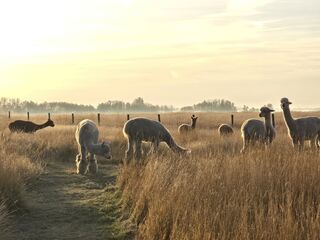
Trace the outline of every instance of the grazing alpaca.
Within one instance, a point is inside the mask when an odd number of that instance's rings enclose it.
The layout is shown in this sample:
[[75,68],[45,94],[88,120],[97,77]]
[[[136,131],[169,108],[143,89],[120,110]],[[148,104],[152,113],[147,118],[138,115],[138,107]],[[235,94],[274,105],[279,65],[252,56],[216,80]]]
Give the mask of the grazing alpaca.
[[267,107],[261,107],[259,117],[263,117],[265,121],[264,122],[260,120],[256,119],[250,119],[244,122],[241,128],[242,135],[243,141],[243,147],[241,151],[242,153],[246,150],[249,145],[258,142],[266,144],[271,144],[275,137],[276,133],[274,128],[272,124],[271,116],[271,112],[275,111]]
[[233,134],[234,132],[232,126],[231,126],[228,124],[221,124],[218,129],[218,134],[219,132],[220,137],[225,136],[229,136]]
[[[111,159],[111,148],[109,143],[103,142],[98,144],[99,133],[98,129],[95,123],[89,119],[85,119],[80,122],[77,126],[75,136],[76,140],[78,144],[79,153],[76,158],[77,173],[84,174],[88,171],[94,174],[98,171],[97,159],[96,161],[95,155],[103,156],[108,159]],[[89,165],[87,160],[87,159],[89,160]]]
[[311,148],[319,148],[320,130],[320,118],[316,117],[308,117],[293,119],[291,114],[289,105],[292,104],[287,98],[281,98],[281,107],[283,111],[283,115],[288,129],[288,133],[292,141],[294,147],[302,150],[304,147],[304,141],[310,141]]
[[[175,153],[181,154],[190,153],[191,151],[187,149],[181,147],[176,144],[168,130],[160,123],[156,121],[151,120],[144,118],[135,118],[126,122],[123,128],[123,134],[127,139],[128,143],[128,147],[126,153],[126,159],[129,160],[132,158],[133,152],[135,153],[135,158],[139,159],[141,156],[141,145],[142,141],[148,142],[152,142],[152,151],[155,152],[159,146],[160,142],[165,142]],[[133,147],[135,146],[135,152]]]
[[183,124],[179,126],[178,131],[181,135],[182,134],[192,131],[190,130],[194,130],[196,126],[196,122],[198,118],[199,117],[195,117],[195,115],[192,115],[191,118],[191,122],[190,126],[189,124]]
[[48,127],[48,126],[53,127],[55,126],[53,121],[50,119],[48,119],[44,124],[40,124],[40,125],[34,123],[30,121],[17,120],[9,124],[9,128],[11,132],[17,132],[32,133],[36,132],[38,130]]

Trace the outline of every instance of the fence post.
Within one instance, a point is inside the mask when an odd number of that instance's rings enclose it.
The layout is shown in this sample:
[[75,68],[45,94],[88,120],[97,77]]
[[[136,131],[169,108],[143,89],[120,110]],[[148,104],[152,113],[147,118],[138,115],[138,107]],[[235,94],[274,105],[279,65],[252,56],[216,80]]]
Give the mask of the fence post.
[[100,113],[97,114],[98,121],[98,125],[100,125]]
[[30,115],[28,111],[27,113],[27,119],[29,120],[30,119]]
[[131,115],[127,114],[127,120],[130,120],[130,116]]
[[272,113],[272,124],[275,129],[276,122],[275,124],[275,115],[276,114]]
[[233,128],[234,124],[234,116],[235,115],[231,114],[231,125]]
[[159,113],[158,116],[158,121],[161,122],[161,117]]
[[72,119],[72,124],[74,124],[74,114],[73,112],[71,117],[72,117],[71,121]]
[[48,118],[50,121],[51,117],[51,114],[49,112],[48,114]]
[[10,119],[11,118],[11,114],[9,110],[8,112],[8,118]]

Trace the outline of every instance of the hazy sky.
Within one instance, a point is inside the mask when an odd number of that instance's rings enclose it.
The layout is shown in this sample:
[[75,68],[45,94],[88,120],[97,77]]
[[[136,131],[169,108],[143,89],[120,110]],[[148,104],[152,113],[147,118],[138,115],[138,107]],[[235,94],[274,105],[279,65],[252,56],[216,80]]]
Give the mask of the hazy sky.
[[280,97],[287,96],[298,106],[320,106],[320,0],[314,0],[176,0],[54,0],[12,0],[0,2],[0,96],[13,97],[37,101],[64,101],[95,104],[111,99],[130,101],[139,96],[143,97],[147,102],[180,106],[191,104],[207,99],[224,98],[233,101],[238,105],[259,106],[270,102],[278,106]]

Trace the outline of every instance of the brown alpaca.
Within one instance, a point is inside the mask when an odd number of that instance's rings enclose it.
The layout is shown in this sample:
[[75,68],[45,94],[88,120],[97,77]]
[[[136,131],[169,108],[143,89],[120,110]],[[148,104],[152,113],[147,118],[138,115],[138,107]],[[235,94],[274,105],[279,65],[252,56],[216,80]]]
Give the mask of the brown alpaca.
[[17,120],[9,124],[9,128],[11,132],[17,132],[32,133],[36,132],[36,131],[44,128],[50,126],[50,127],[54,127],[55,126],[53,121],[50,119],[49,119],[43,124],[36,124],[30,121]]
[[191,118],[191,122],[190,126],[189,124],[183,124],[179,126],[178,131],[180,134],[184,134],[189,132],[195,129],[196,125],[196,124],[198,117],[195,117],[195,115],[192,115]]
[[231,126],[228,124],[221,124],[218,129],[218,134],[219,132],[220,137],[225,136],[229,136],[233,134],[234,132],[232,126]]

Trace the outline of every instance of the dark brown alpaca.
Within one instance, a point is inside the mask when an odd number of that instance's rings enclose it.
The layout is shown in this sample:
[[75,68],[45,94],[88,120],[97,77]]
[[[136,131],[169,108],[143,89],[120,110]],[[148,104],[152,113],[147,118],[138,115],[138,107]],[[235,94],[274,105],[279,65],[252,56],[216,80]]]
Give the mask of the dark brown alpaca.
[[9,124],[9,128],[11,132],[17,132],[32,133],[36,132],[36,131],[44,128],[49,126],[53,127],[55,126],[53,121],[50,119],[49,119],[43,124],[36,124],[30,121],[17,120]]

